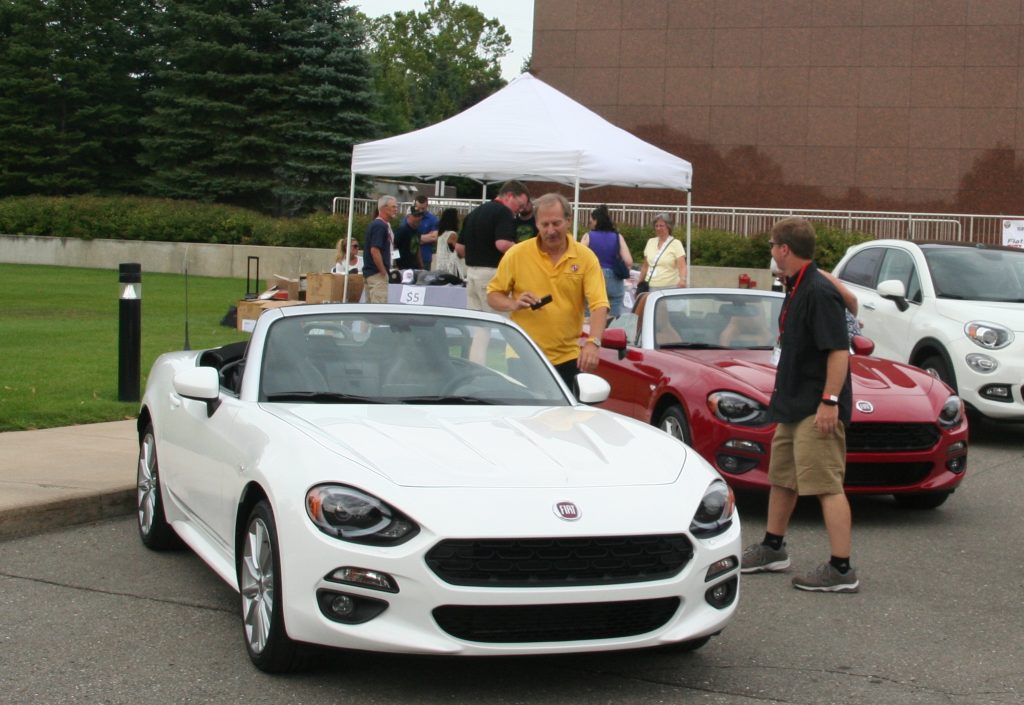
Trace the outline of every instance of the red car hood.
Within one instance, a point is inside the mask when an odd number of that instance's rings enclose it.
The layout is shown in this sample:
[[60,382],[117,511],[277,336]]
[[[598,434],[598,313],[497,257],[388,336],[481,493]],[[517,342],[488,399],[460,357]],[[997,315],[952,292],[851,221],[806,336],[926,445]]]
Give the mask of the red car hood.
[[[918,368],[884,359],[858,355],[849,357],[854,399],[869,399],[877,403],[879,398],[890,398],[894,396],[915,396],[933,394],[935,386],[943,384]],[[667,352],[671,355],[678,356],[715,368],[723,375],[737,381],[740,385],[752,388],[762,393],[767,401],[773,391],[776,368],[770,364],[771,351],[751,350],[714,350],[684,351]]]

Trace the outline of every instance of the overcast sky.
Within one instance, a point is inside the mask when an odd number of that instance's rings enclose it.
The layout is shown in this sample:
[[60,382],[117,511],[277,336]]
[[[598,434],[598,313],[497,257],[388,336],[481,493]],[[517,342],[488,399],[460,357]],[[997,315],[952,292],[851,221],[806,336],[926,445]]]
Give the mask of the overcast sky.
[[[531,53],[532,47],[533,20],[534,4],[533,0],[460,0],[465,4],[476,6],[485,17],[495,19],[501,22],[512,39],[510,54],[502,60],[502,74],[507,81],[519,75],[524,60]],[[397,11],[411,11],[422,12],[426,9],[424,0],[355,0],[351,3],[367,15],[373,17],[392,14]]]

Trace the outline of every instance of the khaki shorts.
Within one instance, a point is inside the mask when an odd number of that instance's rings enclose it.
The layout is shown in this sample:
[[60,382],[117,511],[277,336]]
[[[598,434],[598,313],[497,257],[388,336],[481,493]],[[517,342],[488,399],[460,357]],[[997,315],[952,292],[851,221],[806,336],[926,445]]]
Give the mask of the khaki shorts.
[[498,269],[489,267],[474,267],[467,267],[466,289],[467,293],[467,309],[508,315],[491,307],[487,302],[487,287]]
[[378,273],[365,278],[365,283],[366,299],[367,303],[387,303],[388,299],[388,288],[389,280],[386,275]]
[[770,482],[774,485],[793,490],[802,495],[842,494],[846,463],[845,425],[839,423],[834,434],[826,436],[814,429],[814,415],[795,423],[781,423],[777,425],[772,444],[772,450],[768,474]]

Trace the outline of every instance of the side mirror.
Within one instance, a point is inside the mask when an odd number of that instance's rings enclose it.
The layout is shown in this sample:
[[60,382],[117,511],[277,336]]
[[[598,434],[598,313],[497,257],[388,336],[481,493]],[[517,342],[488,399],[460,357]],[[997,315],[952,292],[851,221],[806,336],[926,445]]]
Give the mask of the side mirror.
[[874,350],[875,345],[871,339],[861,335],[855,335],[852,340],[851,345],[854,355],[871,355]]
[[185,398],[206,403],[208,417],[212,415],[219,405],[220,401],[220,391],[218,371],[212,367],[197,367],[180,371],[174,375],[173,384],[176,393]]
[[597,404],[606,401],[610,394],[610,384],[600,376],[589,373],[579,373],[576,378],[576,383],[578,390],[578,398],[582,403],[589,404]]
[[618,351],[618,359],[621,360],[625,355],[627,343],[627,339],[626,330],[622,328],[613,328],[604,330],[602,335],[601,342],[602,347],[605,348]]
[[877,288],[878,294],[884,298],[892,300],[901,312],[905,311],[909,308],[909,304],[906,299],[906,290],[903,283],[898,280],[886,280],[879,283]]

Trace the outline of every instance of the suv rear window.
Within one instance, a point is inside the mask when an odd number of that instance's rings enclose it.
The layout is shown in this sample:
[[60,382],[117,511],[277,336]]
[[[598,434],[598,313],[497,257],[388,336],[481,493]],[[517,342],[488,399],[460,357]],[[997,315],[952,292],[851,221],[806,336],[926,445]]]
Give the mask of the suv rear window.
[[838,276],[841,279],[857,285],[874,288],[879,265],[885,252],[884,248],[872,247],[856,254],[847,262]]

